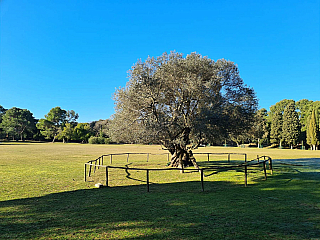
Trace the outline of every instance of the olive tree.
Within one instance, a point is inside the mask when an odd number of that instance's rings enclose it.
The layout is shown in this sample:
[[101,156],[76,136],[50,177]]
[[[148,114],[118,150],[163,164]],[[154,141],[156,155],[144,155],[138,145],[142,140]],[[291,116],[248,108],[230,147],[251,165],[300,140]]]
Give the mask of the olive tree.
[[179,53],[173,52],[169,54],[165,53],[157,58],[149,56],[143,63],[140,59],[129,71],[129,80],[126,87],[117,89],[114,95],[116,110],[111,123],[111,132],[113,141],[161,143],[172,155],[170,167],[183,167],[191,165],[198,166],[192,153],[192,149],[197,148],[203,141],[207,142],[225,138],[231,133],[239,133],[249,128],[257,106],[257,100],[253,89],[246,86],[240,76],[238,68],[233,62],[222,59],[215,61],[196,53],[192,53],[184,57]]

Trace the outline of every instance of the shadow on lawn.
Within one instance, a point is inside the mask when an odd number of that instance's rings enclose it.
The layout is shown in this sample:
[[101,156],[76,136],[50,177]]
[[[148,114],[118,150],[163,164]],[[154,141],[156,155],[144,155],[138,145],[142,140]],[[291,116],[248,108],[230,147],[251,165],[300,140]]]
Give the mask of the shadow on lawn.
[[75,238],[88,239],[98,238],[107,239],[253,239],[308,239],[320,237],[320,199],[318,186],[320,178],[318,174],[298,172],[293,172],[288,174],[271,176],[269,181],[261,181],[257,184],[245,187],[227,182],[209,181],[205,182],[205,192],[201,192],[200,182],[188,182],[150,185],[151,192],[147,194],[145,185],[82,190],[52,194],[41,197],[15,200],[0,202],[0,238],[7,239],[11,238],[32,239],[64,238],[69,239]]
[[320,158],[301,158],[299,159],[274,159],[275,164],[276,163],[283,164],[290,164],[294,166],[304,166],[315,167],[320,169]]

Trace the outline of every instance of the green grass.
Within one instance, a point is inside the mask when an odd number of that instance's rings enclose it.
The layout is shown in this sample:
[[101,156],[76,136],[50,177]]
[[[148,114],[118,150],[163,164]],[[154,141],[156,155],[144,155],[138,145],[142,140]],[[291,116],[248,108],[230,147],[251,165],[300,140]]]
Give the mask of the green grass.
[[[268,174],[268,181],[263,180],[264,176],[261,167],[249,170],[249,186],[244,188],[244,178],[242,170],[222,171],[205,178],[205,191],[201,192],[200,175],[196,172],[181,174],[177,171],[150,172],[150,192],[146,193],[146,176],[144,171],[129,171],[130,176],[123,170],[111,169],[109,175],[110,188],[95,189],[93,184],[105,181],[104,169],[99,169],[87,182],[83,182],[83,173],[84,163],[106,153],[135,152],[143,152],[158,153],[163,152],[159,146],[125,145],[93,145],[49,143],[2,143],[0,149],[0,239],[320,239],[320,152],[295,150],[223,148],[216,147],[202,148],[195,152],[239,152],[248,154],[248,159],[254,158],[258,155],[268,155],[274,159],[274,175]],[[145,156],[130,157],[130,167],[165,167],[167,156],[151,155],[148,164]],[[126,164],[126,157],[113,157],[113,166],[122,166]],[[196,156],[200,165],[206,166],[206,156]],[[237,162],[243,156],[231,156],[231,162]],[[226,156],[211,159],[225,161]]]

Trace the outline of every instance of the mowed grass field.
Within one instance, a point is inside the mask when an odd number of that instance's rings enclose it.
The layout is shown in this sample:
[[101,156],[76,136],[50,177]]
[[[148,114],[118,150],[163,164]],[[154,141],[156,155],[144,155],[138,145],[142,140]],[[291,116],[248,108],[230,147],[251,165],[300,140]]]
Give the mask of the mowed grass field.
[[[210,147],[200,148],[194,152],[229,153],[247,153],[248,160],[264,155],[270,156],[273,160],[274,169],[273,176],[268,169],[268,178],[265,182],[262,167],[249,169],[248,187],[244,187],[244,174],[242,169],[205,173],[204,184],[205,191],[202,192],[199,173],[192,168],[182,174],[178,171],[164,171],[150,172],[150,192],[147,192],[145,171],[109,169],[109,188],[94,189],[94,183],[105,183],[105,168],[100,168],[84,183],[84,163],[105,154],[134,152],[160,154],[166,152],[156,145],[95,145],[51,143],[0,143],[0,239],[320,239],[320,151]],[[126,156],[112,156],[113,166],[143,167],[150,168],[165,168],[167,161],[167,155],[150,155],[147,163],[145,155],[130,156],[128,164]],[[226,155],[217,156],[210,155],[210,164],[228,164]],[[200,166],[208,166],[207,155],[195,155]],[[231,155],[231,164],[236,164],[243,160],[243,156]],[[109,163],[109,158],[105,157],[105,163]]]

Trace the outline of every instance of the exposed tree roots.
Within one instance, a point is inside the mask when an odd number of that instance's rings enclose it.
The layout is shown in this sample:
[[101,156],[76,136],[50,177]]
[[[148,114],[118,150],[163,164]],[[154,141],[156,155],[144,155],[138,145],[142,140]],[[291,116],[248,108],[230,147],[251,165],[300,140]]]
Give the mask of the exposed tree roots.
[[[169,165],[170,167],[174,167],[184,169],[184,168],[189,166],[193,166],[199,170],[199,166],[197,165],[196,160],[191,150],[187,150],[179,148],[177,150],[177,147],[172,155],[171,161]],[[183,173],[183,170],[182,171]]]

